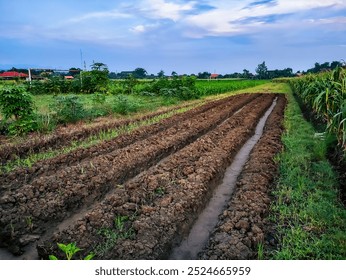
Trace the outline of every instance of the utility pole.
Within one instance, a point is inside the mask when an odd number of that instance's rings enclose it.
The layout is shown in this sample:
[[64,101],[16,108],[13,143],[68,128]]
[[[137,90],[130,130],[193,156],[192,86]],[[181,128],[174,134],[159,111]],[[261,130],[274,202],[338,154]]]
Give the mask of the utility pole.
[[82,71],[83,67],[83,58],[82,51],[80,48],[80,55],[81,65],[80,78],[81,90],[83,86],[82,75],[82,73],[83,69]]
[[29,82],[31,86],[32,77],[31,74],[31,70],[29,67],[28,71],[29,77]]

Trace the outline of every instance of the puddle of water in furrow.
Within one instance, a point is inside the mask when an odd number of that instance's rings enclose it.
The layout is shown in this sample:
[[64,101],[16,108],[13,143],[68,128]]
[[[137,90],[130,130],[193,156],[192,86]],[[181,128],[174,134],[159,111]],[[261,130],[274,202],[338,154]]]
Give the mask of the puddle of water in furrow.
[[230,199],[237,181],[237,179],[250,155],[251,151],[262,135],[265,124],[268,117],[276,105],[277,99],[276,97],[272,104],[260,120],[255,130],[255,134],[247,141],[237,154],[231,165],[227,168],[222,182],[216,189],[211,199],[206,207],[199,216],[197,220],[190,231],[189,235],[183,240],[179,246],[173,249],[169,259],[174,260],[189,260],[197,259],[197,255],[203,248],[207,242],[210,234],[218,222],[218,216],[224,209]]

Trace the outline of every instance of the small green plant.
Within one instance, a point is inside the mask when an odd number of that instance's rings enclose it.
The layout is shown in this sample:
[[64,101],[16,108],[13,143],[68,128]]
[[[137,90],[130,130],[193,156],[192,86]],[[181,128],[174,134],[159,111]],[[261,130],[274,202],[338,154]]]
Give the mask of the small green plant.
[[259,244],[258,242],[257,249],[257,256],[258,260],[264,260],[264,246],[262,242],[260,242]]
[[[71,260],[74,255],[78,252],[82,250],[76,246],[76,243],[70,243],[66,245],[61,243],[57,243],[58,246],[61,251],[65,253],[66,257],[67,260]],[[85,260],[91,260],[94,256],[94,254],[93,253],[89,253],[84,259]],[[51,255],[49,257],[50,260],[58,260],[57,256]]]
[[155,193],[160,196],[164,195],[165,193],[165,188],[163,187],[157,187],[159,188],[155,189]]
[[56,122],[52,115],[48,113],[49,114],[39,114],[37,117],[37,128],[39,132],[46,133],[52,131],[56,126]]
[[116,217],[114,223],[115,221],[115,227],[118,231],[122,232],[124,228],[124,222],[128,220],[128,216],[122,216],[120,215]]
[[98,234],[102,235],[104,239],[104,241],[99,243],[97,247],[93,249],[97,255],[101,257],[105,255],[108,251],[112,249],[119,239],[122,239],[131,238],[135,235],[133,228],[126,228],[124,223],[130,219],[128,216],[124,216],[118,215],[114,220],[114,228],[103,228],[98,231]]
[[28,226],[28,227],[30,230],[31,232],[33,228],[33,221],[31,216],[27,216],[29,217],[26,217],[26,222]]

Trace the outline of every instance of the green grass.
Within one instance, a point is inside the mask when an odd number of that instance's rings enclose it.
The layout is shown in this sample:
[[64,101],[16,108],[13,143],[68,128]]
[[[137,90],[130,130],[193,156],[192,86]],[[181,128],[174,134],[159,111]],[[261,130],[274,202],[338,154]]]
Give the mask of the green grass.
[[282,138],[285,149],[278,157],[280,175],[276,186],[273,192],[275,199],[272,204],[270,217],[272,222],[277,225],[279,244],[278,250],[270,253],[272,259],[346,259],[346,210],[339,200],[336,177],[331,165],[325,157],[327,140],[315,137],[315,132],[311,124],[304,119],[300,109],[291,92],[287,96],[289,100],[288,107],[285,113],[285,125],[286,131]]
[[[167,106],[177,104],[179,100],[172,98],[168,98],[159,96],[157,97],[144,96],[134,95],[127,95],[130,102],[134,102],[139,104],[139,111],[151,111],[163,106]],[[54,95],[49,94],[45,95],[35,95],[34,98],[35,105],[39,113],[44,114],[51,112],[50,106],[54,101]],[[82,103],[85,109],[88,110],[93,109],[93,99],[92,101],[93,95],[91,94],[80,94],[78,96]],[[115,101],[115,96],[111,95],[106,96],[105,104],[112,105]]]
[[196,82],[196,86],[199,91],[204,95],[218,94],[228,92],[235,91],[243,89],[251,88],[256,86],[268,83],[270,82],[267,80],[197,80]]

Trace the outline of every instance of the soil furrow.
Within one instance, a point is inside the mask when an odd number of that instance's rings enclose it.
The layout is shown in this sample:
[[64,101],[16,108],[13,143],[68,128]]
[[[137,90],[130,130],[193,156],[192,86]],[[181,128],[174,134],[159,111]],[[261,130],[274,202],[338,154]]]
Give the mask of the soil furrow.
[[[73,141],[80,141],[98,133],[112,129],[125,126],[131,123],[146,120],[171,111],[190,106],[191,105],[184,105],[182,106],[176,106],[176,107],[158,111],[131,119],[112,120],[112,121],[106,123],[102,123],[90,126],[86,126],[78,127],[70,125],[65,128],[58,129],[54,134],[45,136],[40,135],[32,138],[27,141],[16,144],[6,144],[0,146],[0,154],[1,164],[4,164],[8,161],[15,159],[24,157],[32,153],[36,153],[44,151],[48,149],[56,149],[67,145]],[[71,127],[75,128],[71,131]]]
[[258,258],[258,246],[266,242],[271,243],[275,242],[272,236],[268,235],[270,240],[265,240],[265,224],[264,220],[267,214],[270,201],[269,190],[270,185],[275,176],[277,167],[274,161],[274,156],[282,149],[281,136],[283,129],[283,112],[286,104],[286,100],[284,96],[280,96],[278,104],[268,120],[265,132],[260,140],[255,146],[245,167],[240,177],[234,194],[228,205],[228,207],[219,217],[219,222],[210,237],[209,242],[204,251],[200,253],[200,259],[251,259]]
[[[235,107],[228,102],[221,111],[217,108],[202,114],[191,120],[184,121],[162,132],[124,148],[105,155],[99,156],[88,162],[60,170],[57,174],[36,179],[29,185],[25,185],[18,190],[6,193],[1,199],[1,212],[0,223],[3,228],[1,235],[1,242],[3,246],[9,246],[13,252],[20,253],[20,245],[24,245],[30,237],[40,235],[47,228],[70,215],[70,211],[74,211],[83,205],[90,204],[99,199],[110,189],[141,172],[168,155],[182,148],[186,145],[196,140],[199,136],[216,127],[221,122],[232,114]],[[252,107],[257,103],[256,99],[246,107]],[[258,97],[262,100],[266,98]]]
[[[84,218],[77,221],[68,228],[51,236],[47,241],[39,244],[38,248],[40,256],[45,258],[52,253],[59,255],[55,242],[75,242],[87,252],[91,250],[96,251],[102,259],[158,259],[168,257],[172,245],[181,239],[188,230],[210,196],[215,186],[220,180],[225,169],[246,139],[252,134],[258,120],[272,102],[274,95],[263,95],[243,109],[243,110],[194,142],[172,155],[164,161],[126,183],[125,185],[114,189],[110,195],[86,214]],[[122,216],[128,218],[120,228],[118,223]]]
[[[80,162],[86,160],[90,161],[91,158],[125,147],[137,141],[141,140],[170,127],[180,122],[190,118],[196,117],[197,115],[205,112],[216,106],[221,106],[225,103],[237,99],[233,96],[225,99],[212,102],[188,111],[163,120],[156,124],[139,128],[132,132],[127,134],[121,135],[111,140],[106,141],[101,144],[96,145],[86,148],[80,148],[68,153],[46,160],[39,161],[30,168],[21,168],[9,173],[3,174],[0,175],[0,196],[5,189],[14,189],[24,184],[29,184],[33,179],[43,174],[46,176],[54,174],[60,169],[62,169]],[[242,100],[240,104],[236,100],[234,106],[240,106],[244,104],[246,100]],[[250,100],[254,99],[257,95],[250,95],[246,98]]]

